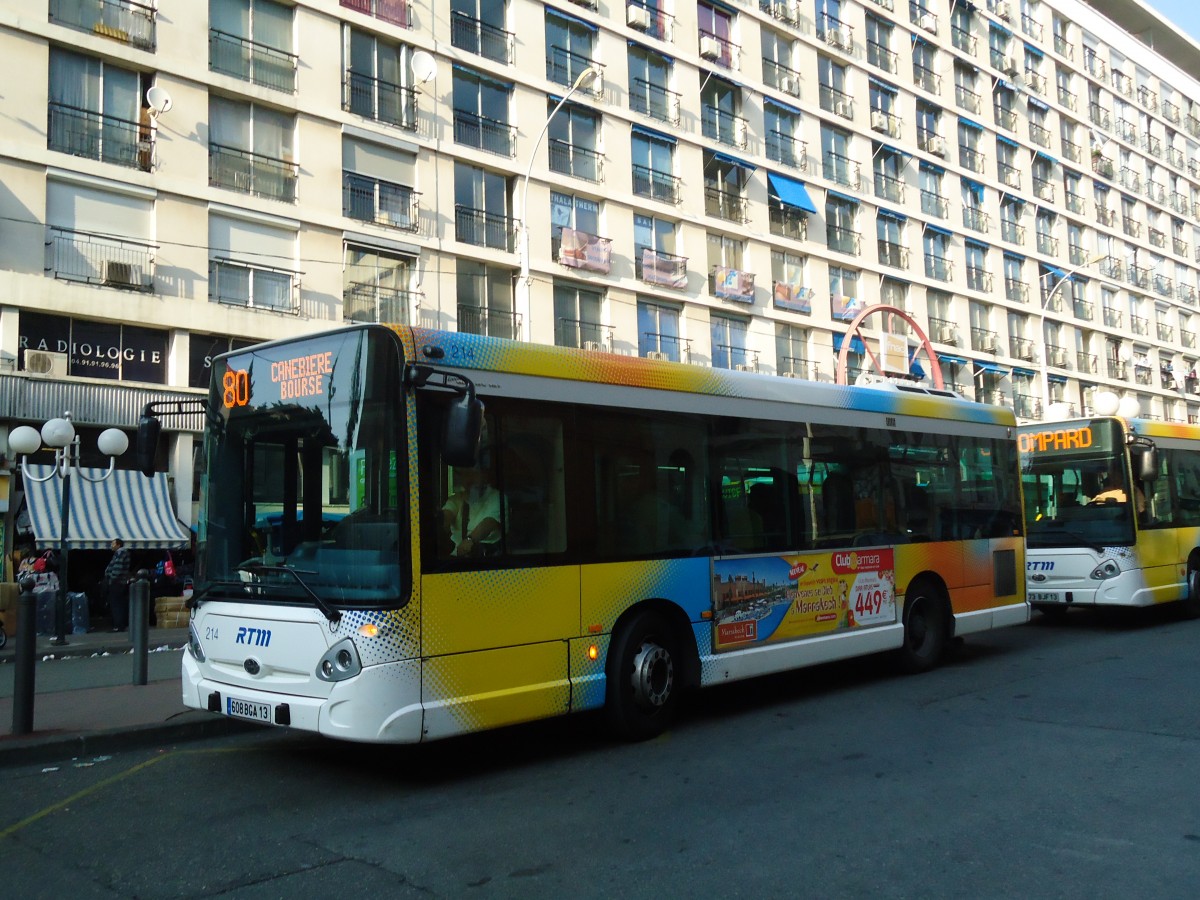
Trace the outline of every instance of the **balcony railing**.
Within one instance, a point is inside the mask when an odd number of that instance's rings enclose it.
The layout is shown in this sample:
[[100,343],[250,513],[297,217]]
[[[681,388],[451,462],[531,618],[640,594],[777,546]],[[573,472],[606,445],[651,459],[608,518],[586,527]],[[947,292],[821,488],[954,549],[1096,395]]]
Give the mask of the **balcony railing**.
[[420,293],[380,285],[370,282],[356,282],[349,284],[343,295],[343,318],[348,321],[399,324],[411,324],[412,315],[410,311],[419,306]]
[[883,240],[878,240],[878,261],[882,264],[895,268],[906,269],[909,263],[909,253],[908,248],[894,242]]
[[986,155],[979,151],[969,147],[960,144],[959,149],[959,157],[961,165],[970,170],[977,173],[982,173],[986,165]]
[[1026,283],[1015,278],[1005,277],[1005,295],[1008,300],[1021,303],[1028,303],[1029,295],[1029,287]]
[[740,46],[734,43],[729,39],[700,29],[699,34],[699,52],[701,57],[725,69],[736,70],[740,68]]
[[148,243],[115,236],[76,231],[52,226],[47,229],[45,266],[48,274],[59,280],[80,282],[137,291],[152,291],[153,285],[156,247]]
[[982,98],[980,94],[960,84],[956,84],[955,89],[955,94],[956,102],[958,106],[972,112],[977,113],[982,112]]
[[642,347],[657,348],[645,351],[644,355],[648,358],[666,359],[675,362],[690,362],[690,347],[691,341],[671,334],[651,332],[643,332],[642,337]]
[[777,130],[771,130],[766,133],[765,148],[767,158],[802,171],[806,171],[808,166],[807,145],[805,141],[799,140],[790,134],[786,134]]
[[1056,33],[1053,40],[1055,52],[1068,59],[1073,60],[1075,51],[1074,44],[1066,39],[1064,35]]
[[1069,160],[1076,163],[1082,163],[1083,159],[1083,152],[1080,145],[1063,137],[1061,141],[1061,148],[1063,156]]
[[1051,131],[1044,126],[1031,122],[1029,124],[1029,133],[1031,142],[1044,148],[1049,148],[1051,137]]
[[1059,103],[1063,106],[1072,111],[1077,110],[1078,100],[1077,94],[1062,85],[1057,86],[1057,95]]
[[1128,377],[1128,367],[1126,362],[1121,360],[1108,357],[1106,360],[1106,369],[1108,377],[1118,380],[1126,380]]
[[283,92],[292,93],[296,92],[296,77],[298,58],[296,54],[214,29],[210,29],[209,40],[209,65],[211,70],[254,84]]
[[552,171],[594,182],[603,181],[603,155],[595,150],[557,139],[551,138],[548,143],[549,166]]
[[1123,311],[1110,307],[1103,307],[1103,321],[1105,326],[1119,329],[1123,327]]
[[1038,252],[1049,256],[1057,256],[1059,248],[1059,243],[1058,239],[1043,233],[1038,232],[1036,239],[1036,244]]
[[818,91],[820,107],[825,110],[847,119],[852,119],[854,115],[853,99],[849,94],[825,84],[821,84]]
[[1000,232],[1002,240],[1010,243],[1019,244],[1023,244],[1025,240],[1025,228],[1013,221],[1008,219],[1001,219],[1000,226]]
[[949,204],[947,199],[939,194],[922,188],[921,193],[921,207],[923,213],[944,219],[948,217]]
[[799,72],[771,59],[762,58],[764,82],[769,86],[795,97],[801,97],[801,80]]
[[1094,314],[1094,304],[1090,301],[1076,298],[1073,302],[1073,310],[1076,318],[1085,321],[1092,321]]
[[974,351],[993,353],[998,352],[999,346],[998,336],[995,331],[979,327],[971,327],[970,331],[971,337],[971,346]]
[[457,307],[458,329],[459,333],[465,333],[519,340],[521,336],[522,318],[520,314],[510,310],[486,308],[478,305],[460,303]]
[[1036,347],[1032,340],[1019,336],[1014,336],[1009,337],[1009,345],[1010,355],[1017,359],[1032,362],[1036,360]]
[[953,321],[936,317],[929,316],[930,338],[941,343],[953,345],[958,345],[958,325]]
[[981,267],[975,266],[966,266],[966,279],[968,289],[978,292],[991,292],[993,285],[993,276],[991,272]]
[[505,64],[511,64],[513,60],[514,35],[510,32],[482,22],[481,20],[456,10],[451,10],[451,42],[453,47]]
[[819,12],[816,17],[816,27],[817,37],[827,45],[848,53],[853,50],[853,30],[851,26],[828,12]]
[[830,152],[826,152],[823,157],[823,176],[827,179],[841,185],[855,189],[860,188],[861,178],[859,164],[855,161],[841,154]]
[[947,282],[951,280],[953,272],[952,260],[944,256],[925,252],[924,256],[925,274],[930,277],[943,282]]
[[1019,417],[1033,419],[1040,419],[1042,415],[1042,403],[1041,399],[1035,396],[1026,394],[1014,394],[1014,414]]
[[48,109],[48,138],[47,145],[49,149],[99,161],[149,171],[153,167],[154,149],[153,131],[147,126],[112,116],[51,102]]
[[903,203],[905,192],[905,182],[901,178],[880,172],[874,172],[874,192],[877,197],[895,203]]
[[913,63],[913,79],[914,85],[929,93],[936,94],[940,94],[941,88],[941,76],[932,70],[920,64]]
[[1050,202],[1054,202],[1056,193],[1055,185],[1051,180],[1034,175],[1032,182],[1033,191],[1038,198]]
[[628,8],[640,10],[645,15],[638,18],[645,20],[643,24],[630,21],[631,26],[656,39],[670,43],[673,39],[674,16],[662,10],[661,6],[657,4],[653,5],[646,3],[641,0],[628,0]]
[[415,88],[398,85],[370,76],[347,70],[344,75],[342,105],[344,110],[370,119],[412,131],[417,129],[417,98]]
[[981,209],[973,207],[964,207],[962,211],[964,227],[981,232],[987,232],[990,227],[990,220],[988,214]]
[[156,47],[156,12],[153,6],[126,0],[51,0],[49,7],[49,21],[82,31],[106,37],[152,53]]
[[889,73],[894,74],[898,72],[898,54],[878,42],[867,40],[867,60],[869,64]]
[[340,0],[340,6],[357,11],[403,28],[412,28],[409,7],[409,0]]
[[[562,47],[553,46],[547,48],[546,73],[547,80],[561,85],[572,85],[586,69],[593,68],[598,70],[600,66],[591,59]],[[602,83],[602,79],[596,79],[596,83]]]
[[970,31],[952,23],[951,28],[952,43],[955,48],[963,52],[972,56],[976,55],[977,51],[977,38]]
[[555,324],[555,345],[557,346],[596,350],[612,350],[613,344],[614,326],[578,319],[559,317]]
[[998,104],[994,104],[993,111],[996,124],[1009,131],[1015,132],[1017,124],[1017,116],[1016,111]]
[[831,225],[826,225],[827,246],[832,250],[852,255],[859,255],[861,251],[861,238],[859,233],[853,229]]
[[288,202],[295,202],[298,173],[298,164],[234,148],[209,144],[209,184],[215,186],[253,195]]
[[709,105],[703,105],[701,109],[702,136],[729,146],[744,149],[747,144],[748,124],[745,118]]
[[1131,329],[1133,334],[1141,336],[1148,336],[1150,331],[1149,320],[1145,317],[1131,314],[1130,319]]
[[551,240],[552,255],[561,264],[570,268],[607,274],[611,271],[612,243],[611,239],[579,230],[562,227],[556,228]]
[[680,179],[676,176],[658,171],[638,164],[632,164],[632,185],[634,194],[672,204],[678,204],[680,197]]
[[300,310],[300,279],[297,273],[279,268],[244,263],[230,259],[214,258],[209,261],[209,279],[208,294],[210,301],[231,305],[296,315]]
[[635,246],[635,276],[645,283],[682,290],[687,288],[687,266],[688,258],[657,250],[644,246]]
[[678,125],[680,121],[680,94],[645,79],[633,78],[629,95],[629,105],[631,110],[671,124]]
[[1066,206],[1070,211],[1081,215],[1085,215],[1087,211],[1087,201],[1081,194],[1068,192],[1065,198]]
[[807,239],[807,218],[804,212],[792,207],[773,202],[768,207],[769,230],[771,234],[790,238],[801,242]]
[[998,174],[1001,181],[1007,186],[1019,189],[1021,186],[1021,177],[1020,170],[1015,166],[1006,162],[998,161],[997,166]]
[[507,123],[462,110],[454,110],[454,138],[456,143],[511,158],[515,152],[515,128]]
[[512,251],[514,244],[514,224],[510,216],[488,212],[460,205],[455,205],[455,238],[461,242],[501,250]]
[[1052,344],[1046,344],[1046,354],[1047,364],[1062,369],[1070,369],[1070,355],[1066,349],[1060,346]]
[[1168,324],[1163,322],[1157,322],[1156,327],[1157,335],[1159,340],[1165,343],[1169,343],[1174,341],[1174,328]]
[[417,231],[419,220],[419,194],[409,187],[345,171],[343,178],[343,212],[349,218],[413,232]]
[[740,192],[723,190],[711,185],[705,185],[704,189],[705,203],[705,211],[709,215],[734,222],[743,223],[748,220],[746,199]]

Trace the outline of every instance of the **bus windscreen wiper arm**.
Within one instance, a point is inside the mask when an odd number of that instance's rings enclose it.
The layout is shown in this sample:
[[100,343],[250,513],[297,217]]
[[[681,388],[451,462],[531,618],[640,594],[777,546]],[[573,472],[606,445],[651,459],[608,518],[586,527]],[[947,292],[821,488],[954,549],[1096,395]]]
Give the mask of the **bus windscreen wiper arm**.
[[325,616],[330,623],[340,622],[341,612],[332,608],[301,578],[301,574],[310,575],[319,574],[315,571],[309,570],[299,570],[286,566],[279,566],[256,564],[240,567],[252,572],[285,573],[293,577],[296,581],[311,598],[314,604]]

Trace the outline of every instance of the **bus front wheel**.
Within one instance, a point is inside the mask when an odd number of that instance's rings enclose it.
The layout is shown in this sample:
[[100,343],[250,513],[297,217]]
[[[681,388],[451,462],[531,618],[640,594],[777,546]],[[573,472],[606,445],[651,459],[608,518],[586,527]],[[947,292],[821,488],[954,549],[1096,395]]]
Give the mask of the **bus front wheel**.
[[1189,569],[1187,575],[1187,586],[1186,595],[1180,605],[1181,610],[1185,618],[1192,619],[1200,618],[1200,569]]
[[912,673],[924,672],[934,667],[941,659],[949,637],[948,618],[940,592],[927,581],[918,581],[911,584],[907,592],[904,608],[904,641],[899,654],[900,667],[905,671]]
[[610,727],[621,737],[631,740],[644,740],[661,734],[670,724],[677,708],[680,688],[679,645],[665,619],[655,611],[647,609],[638,613],[619,630],[610,647],[607,670],[606,714]]

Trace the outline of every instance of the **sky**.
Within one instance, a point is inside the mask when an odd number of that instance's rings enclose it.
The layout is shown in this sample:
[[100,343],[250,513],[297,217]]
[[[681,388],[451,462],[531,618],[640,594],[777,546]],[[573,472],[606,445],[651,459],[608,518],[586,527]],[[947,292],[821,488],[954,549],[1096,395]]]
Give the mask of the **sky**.
[[1194,40],[1200,43],[1200,10],[1194,0],[1142,0],[1148,5],[1170,20]]

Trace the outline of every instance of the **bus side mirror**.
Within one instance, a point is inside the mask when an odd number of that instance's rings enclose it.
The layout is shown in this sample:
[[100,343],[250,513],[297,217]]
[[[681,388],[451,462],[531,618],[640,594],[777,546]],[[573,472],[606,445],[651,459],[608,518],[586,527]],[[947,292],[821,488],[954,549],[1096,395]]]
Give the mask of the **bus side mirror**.
[[160,434],[162,425],[159,419],[151,415],[143,414],[139,421],[137,432],[136,455],[137,468],[144,476],[151,477],[155,474],[155,465]]
[[1140,447],[1131,449],[1133,469],[1135,480],[1139,482],[1154,481],[1158,476],[1158,462],[1156,449]]
[[446,464],[452,467],[474,468],[478,461],[484,411],[484,405],[471,390],[461,395],[447,407],[442,444],[442,457]]

